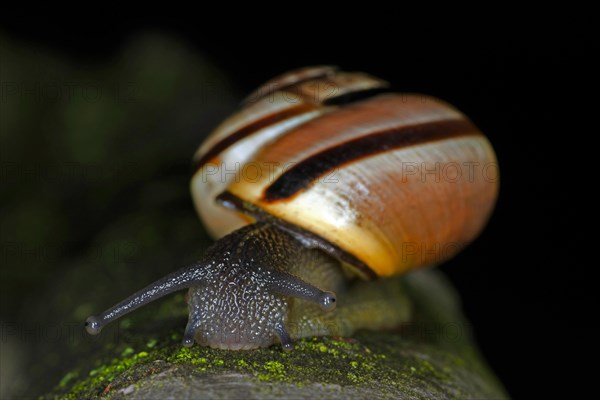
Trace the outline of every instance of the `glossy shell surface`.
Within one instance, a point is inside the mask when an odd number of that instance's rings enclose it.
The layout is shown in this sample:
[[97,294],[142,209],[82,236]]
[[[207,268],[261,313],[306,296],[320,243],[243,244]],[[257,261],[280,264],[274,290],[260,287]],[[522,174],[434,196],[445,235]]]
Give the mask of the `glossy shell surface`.
[[[498,190],[498,169],[494,152],[488,140],[463,114],[445,102],[424,95],[386,93],[388,83],[361,73],[343,73],[331,67],[314,67],[288,73],[265,84],[250,96],[242,109],[219,126],[198,150],[194,158],[196,170],[191,187],[197,210],[212,235],[218,238],[253,221],[251,209],[255,208],[327,244],[324,248],[366,276],[390,276],[418,267],[440,263],[453,256],[477,236],[484,226],[493,208]],[[215,201],[223,193],[234,202],[235,210],[224,208]]]

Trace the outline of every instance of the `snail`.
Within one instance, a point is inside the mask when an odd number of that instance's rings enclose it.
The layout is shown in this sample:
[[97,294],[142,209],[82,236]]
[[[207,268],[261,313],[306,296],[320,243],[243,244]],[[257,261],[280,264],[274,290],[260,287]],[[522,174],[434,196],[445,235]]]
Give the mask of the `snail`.
[[218,239],[205,253],[203,259],[158,280],[99,315],[86,319],[86,330],[97,335],[106,324],[154,300],[178,290],[188,289],[189,318],[182,340],[184,347],[197,343],[211,347],[236,350],[258,348],[280,343],[285,351],[293,349],[293,339],[333,334],[346,336],[361,328],[378,329],[392,328],[410,317],[406,298],[390,278],[421,267],[436,265],[454,256],[482,231],[493,209],[498,191],[498,174],[495,154],[489,141],[468,118],[447,103],[428,96],[390,92],[387,82],[364,73],[341,71],[335,67],[317,66],[291,71],[264,84],[245,100],[241,109],[215,129],[194,154],[191,190],[196,209],[210,234]]

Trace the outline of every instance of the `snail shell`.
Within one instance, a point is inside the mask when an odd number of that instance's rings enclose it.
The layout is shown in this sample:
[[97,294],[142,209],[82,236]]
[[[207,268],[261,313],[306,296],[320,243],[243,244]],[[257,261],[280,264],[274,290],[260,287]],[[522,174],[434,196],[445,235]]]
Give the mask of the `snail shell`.
[[497,161],[489,141],[463,114],[445,102],[424,95],[384,93],[388,83],[361,73],[343,73],[332,67],[312,67],[289,73],[270,81],[249,97],[243,109],[222,123],[197,151],[193,160],[196,170],[191,182],[191,189],[197,210],[209,231],[217,239],[267,214],[304,236],[320,243],[321,248],[352,267],[354,271],[365,277],[396,275],[417,267],[442,262],[451,257],[480,233],[493,209],[498,190]]

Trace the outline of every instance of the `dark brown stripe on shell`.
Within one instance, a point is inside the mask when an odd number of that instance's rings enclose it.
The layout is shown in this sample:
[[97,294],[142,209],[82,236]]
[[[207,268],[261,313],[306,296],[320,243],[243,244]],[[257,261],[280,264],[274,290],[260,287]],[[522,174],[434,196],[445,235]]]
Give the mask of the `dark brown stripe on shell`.
[[265,222],[275,226],[291,234],[299,240],[308,248],[314,248],[319,249],[339,260],[353,266],[356,273],[364,279],[369,280],[376,278],[376,273],[372,270],[362,261],[355,256],[351,254],[320,236],[274,216],[254,204],[247,202],[230,192],[226,191],[217,196],[216,201],[226,208],[239,211],[251,216],[257,220]]
[[302,160],[284,173],[266,189],[263,200],[269,202],[287,199],[309,186],[314,180],[338,167],[365,157],[388,151],[453,137],[467,135],[478,131],[468,119],[450,119],[399,127],[373,133],[329,148]]
[[377,88],[372,88],[349,92],[343,94],[338,96],[331,97],[327,99],[323,102],[324,105],[331,106],[335,105],[340,106],[348,105],[354,103],[368,99],[384,93],[389,93],[390,89],[386,87],[379,87]]
[[212,159],[216,157],[225,150],[232,145],[246,137],[251,135],[262,129],[298,115],[315,110],[315,106],[310,104],[300,103],[297,106],[275,112],[267,115],[242,127],[236,131],[233,132],[214,145],[201,157],[193,163],[193,173],[196,173],[198,170]]
[[270,80],[251,93],[243,102],[245,104],[255,102],[278,91],[284,91],[301,84],[309,81],[324,78],[336,72],[338,68],[334,66],[319,66],[315,67],[304,68],[286,73]]

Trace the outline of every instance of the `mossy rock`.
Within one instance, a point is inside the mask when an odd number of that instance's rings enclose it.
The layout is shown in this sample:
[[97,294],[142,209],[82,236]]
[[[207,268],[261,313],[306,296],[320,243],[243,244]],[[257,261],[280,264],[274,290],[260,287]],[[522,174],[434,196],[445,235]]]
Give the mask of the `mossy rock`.
[[162,325],[146,330],[138,325],[118,328],[119,340],[99,346],[97,354],[83,362],[91,364],[67,373],[55,389],[43,398],[108,398],[112,399],[187,398],[312,398],[324,396],[328,398],[386,398],[435,399],[476,398],[495,399],[508,397],[501,385],[482,360],[472,342],[467,324],[461,315],[456,297],[438,271],[423,271],[399,280],[399,289],[406,290],[414,303],[415,320],[393,332],[361,332],[351,338],[327,337],[297,340],[293,352],[283,352],[280,346],[248,351],[228,351],[195,346],[187,349],[180,344],[184,320],[178,317],[162,317]]

